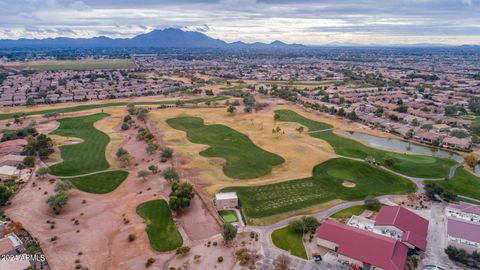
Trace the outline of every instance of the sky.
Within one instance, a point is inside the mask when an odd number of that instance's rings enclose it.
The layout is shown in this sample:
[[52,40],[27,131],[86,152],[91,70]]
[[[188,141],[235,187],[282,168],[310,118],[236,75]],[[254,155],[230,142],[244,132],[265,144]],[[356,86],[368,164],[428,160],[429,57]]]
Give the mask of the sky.
[[156,29],[172,27],[193,31],[200,31],[212,37],[222,39],[228,42],[240,41],[249,42],[268,42],[279,40],[289,43],[299,43],[309,45],[317,45],[342,43],[351,44],[403,44],[438,43],[458,45],[465,44],[480,44],[480,0],[295,0],[203,0],[199,1],[181,0],[170,1],[162,0],[0,0],[0,39],[64,37],[92,37],[97,36],[122,37],[130,37]]

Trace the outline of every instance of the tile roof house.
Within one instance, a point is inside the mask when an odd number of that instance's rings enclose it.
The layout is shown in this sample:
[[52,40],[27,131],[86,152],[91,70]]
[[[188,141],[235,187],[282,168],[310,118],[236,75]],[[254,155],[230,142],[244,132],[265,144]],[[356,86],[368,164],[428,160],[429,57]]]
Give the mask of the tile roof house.
[[316,234],[317,240],[317,244],[330,250],[338,254],[338,260],[347,262],[353,266],[362,267],[369,267],[374,266],[386,270],[403,270],[405,266],[409,248],[404,244],[396,239],[385,236],[360,229],[332,220],[327,220],[318,228]]
[[394,227],[403,232],[401,239],[402,242],[406,244],[411,248],[415,247],[421,250],[426,250],[426,241],[429,221],[425,219],[401,206],[383,206],[380,210],[375,220],[375,227]]
[[463,202],[457,203],[451,203],[446,207],[445,212],[447,219],[447,228],[448,244],[467,251],[469,252],[480,251],[480,206]]

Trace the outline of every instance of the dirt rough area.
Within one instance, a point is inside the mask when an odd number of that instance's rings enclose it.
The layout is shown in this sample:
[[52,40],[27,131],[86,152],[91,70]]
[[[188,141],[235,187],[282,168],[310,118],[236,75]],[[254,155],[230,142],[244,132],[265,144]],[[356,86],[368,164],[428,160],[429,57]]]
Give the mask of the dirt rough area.
[[[125,140],[119,144],[129,151],[134,158],[128,168],[130,175],[116,190],[108,194],[100,195],[86,193],[76,190],[71,190],[69,202],[60,215],[53,214],[47,206],[46,201],[49,195],[52,195],[55,184],[50,183],[47,179],[32,179],[11,201],[11,205],[4,211],[10,218],[21,223],[32,235],[38,239],[47,257],[52,269],[75,269],[75,260],[79,259],[82,266],[91,269],[143,269],[148,258],[155,258],[154,268],[160,268],[174,253],[161,253],[153,251],[150,247],[145,229],[145,221],[136,214],[136,207],[143,202],[154,199],[167,198],[170,191],[170,186],[159,174],[151,175],[145,182],[137,177],[137,171],[147,168],[151,164],[156,164],[162,170],[170,166],[169,162],[163,164],[159,160],[159,154],[149,155],[145,152],[146,143],[135,140],[136,132],[135,128],[124,132]],[[199,199],[195,198],[192,203],[192,208],[176,217],[176,223],[185,225],[185,230],[188,239],[198,239],[207,238],[219,233],[218,225],[212,217],[206,213]],[[110,123],[110,119],[105,120],[105,128],[113,128],[112,132],[120,133],[118,127],[120,114],[108,118],[116,119],[116,125]],[[137,236],[135,242],[130,242],[126,239],[131,232]],[[51,241],[52,237],[57,237],[56,241]],[[56,222],[52,230],[52,222]]]

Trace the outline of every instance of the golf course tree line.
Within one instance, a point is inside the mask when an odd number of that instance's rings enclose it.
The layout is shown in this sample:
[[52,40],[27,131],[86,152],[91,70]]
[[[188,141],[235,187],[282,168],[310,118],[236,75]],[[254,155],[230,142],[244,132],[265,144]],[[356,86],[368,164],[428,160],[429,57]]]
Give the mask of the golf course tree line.
[[254,144],[246,135],[239,132],[224,125],[217,124],[211,125],[205,125],[202,118],[194,117],[180,117],[167,120],[167,124],[176,129],[186,132],[187,139],[193,143],[209,145],[209,148],[199,153],[203,157],[217,157],[224,158],[226,161],[222,168],[226,176],[236,179],[249,179],[261,177],[271,172],[272,168],[285,162],[283,158],[275,154],[265,151]]

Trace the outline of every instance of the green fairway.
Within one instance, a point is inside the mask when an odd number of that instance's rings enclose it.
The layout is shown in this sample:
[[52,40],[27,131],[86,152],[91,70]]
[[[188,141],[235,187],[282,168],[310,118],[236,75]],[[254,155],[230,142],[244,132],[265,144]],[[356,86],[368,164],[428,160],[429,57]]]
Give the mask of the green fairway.
[[71,181],[74,186],[78,189],[85,192],[97,194],[103,194],[111,192],[117,188],[128,176],[128,172],[118,170],[120,171],[113,171],[103,172],[86,176],[77,177],[73,178],[63,179]]
[[[29,115],[41,115],[49,113],[66,113],[75,112],[94,109],[101,108],[115,107],[120,106],[124,106],[128,104],[143,105],[160,105],[175,104],[177,100],[170,100],[166,101],[154,101],[132,102],[115,102],[99,104],[93,104],[72,106],[64,108],[52,109],[24,112],[10,113],[0,114],[0,120],[4,120],[12,118],[15,114],[20,115],[24,114],[28,116]],[[219,101],[229,99],[224,96],[217,96],[210,98],[202,98],[187,100],[183,100],[187,104],[196,104],[205,102],[210,101]]]
[[349,219],[351,216],[356,215],[360,215],[366,210],[375,211],[373,212],[378,212],[382,206],[382,204],[377,204],[371,206],[363,205],[353,206],[342,210],[331,215],[332,218],[339,219]]
[[284,250],[289,251],[293,255],[301,258],[308,259],[307,254],[305,248],[303,244],[303,234],[299,233],[293,231],[290,226],[287,226],[273,231],[271,236],[273,244],[277,247]]
[[60,127],[51,134],[62,135],[60,136],[80,138],[84,141],[78,144],[64,145],[60,147],[63,162],[50,166],[51,174],[61,176],[72,176],[84,174],[107,169],[109,166],[105,156],[105,149],[110,140],[109,136],[93,127],[93,124],[109,115],[105,113],[91,115],[71,118],[59,119]]
[[[312,177],[303,179],[289,181],[268,185],[248,187],[228,187],[221,191],[236,191],[246,218],[260,218],[288,212],[305,208],[337,199],[347,200],[351,201],[356,200],[363,200],[368,195],[376,196],[388,194],[408,194],[416,191],[416,185],[404,178],[364,162],[357,161],[342,158],[338,158],[329,160],[314,167]],[[355,187],[349,188],[342,185],[344,181],[349,181],[355,183]]]
[[218,157],[225,158],[226,162],[223,167],[224,174],[232,178],[241,179],[250,179],[263,176],[271,172],[273,166],[279,165],[284,162],[283,158],[275,154],[266,151],[256,146],[247,136],[232,129],[224,125],[205,125],[203,119],[196,117],[180,117],[178,118],[168,119],[167,122],[173,128],[187,132],[187,138],[193,143],[209,145],[211,147],[199,153],[206,157]]
[[373,157],[376,161],[382,163],[385,157],[393,159],[393,166],[390,168],[395,171],[408,176],[426,178],[440,178],[445,177],[449,174],[450,168],[456,164],[454,160],[421,155],[409,155],[386,151],[370,147],[351,139],[335,135],[331,130],[332,126],[328,124],[311,120],[302,116],[291,110],[277,110],[274,112],[281,116],[279,121],[292,122],[296,122],[307,127],[309,131],[326,130],[322,132],[310,133],[310,136],[324,140],[332,146],[337,154],[345,156],[363,159],[369,156]]
[[163,252],[170,251],[182,246],[183,240],[181,235],[177,229],[175,224],[172,218],[170,209],[168,203],[164,200],[151,200],[138,205],[136,210],[138,215],[145,219],[145,223],[147,224],[146,230],[151,246],[154,250]]
[[467,171],[462,167],[461,167],[456,170],[455,176],[448,180],[438,181],[425,181],[425,183],[433,183],[437,184],[441,186],[445,189],[453,192],[457,194],[480,200],[480,178]]
[[219,215],[220,215],[224,222],[228,223],[237,222],[238,220],[236,212],[233,210],[220,210],[222,211],[218,211]]

